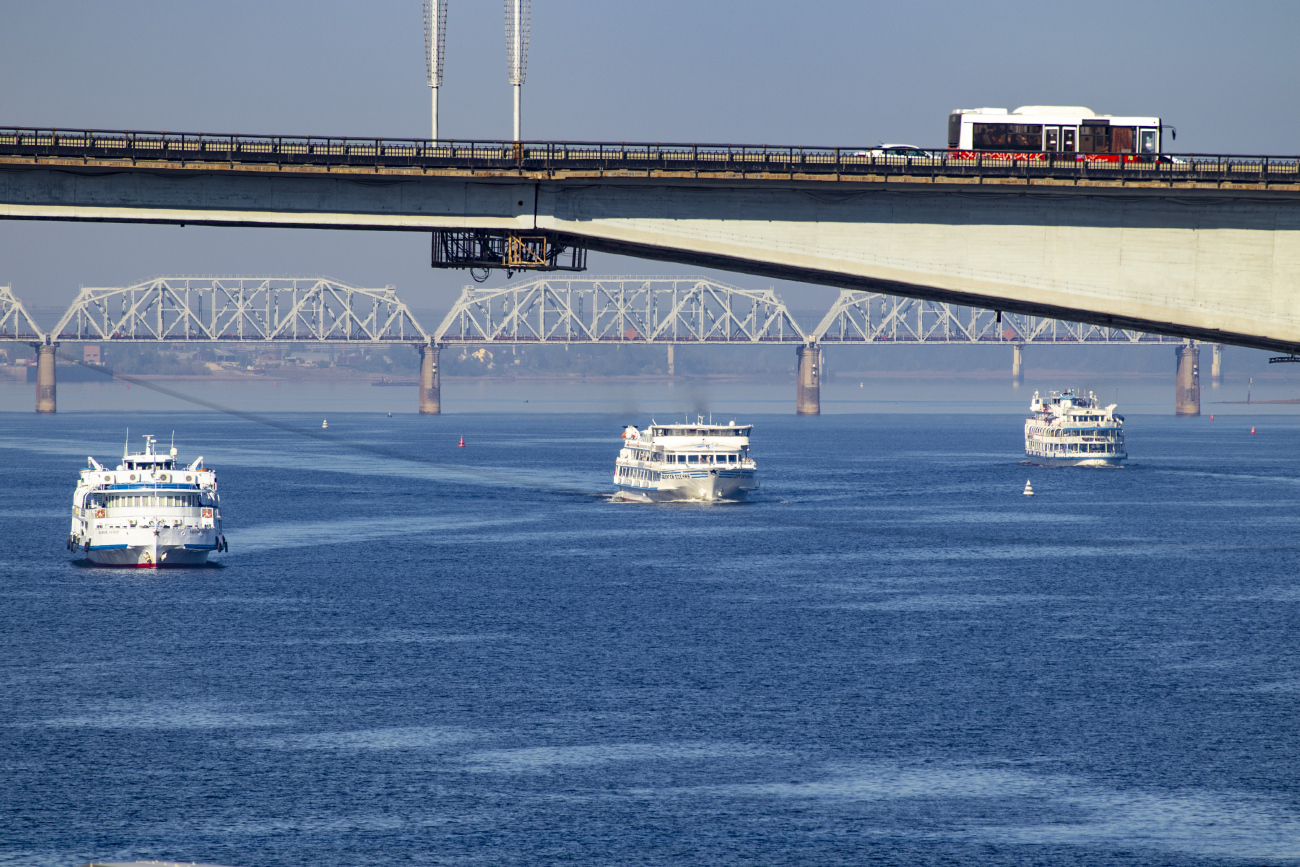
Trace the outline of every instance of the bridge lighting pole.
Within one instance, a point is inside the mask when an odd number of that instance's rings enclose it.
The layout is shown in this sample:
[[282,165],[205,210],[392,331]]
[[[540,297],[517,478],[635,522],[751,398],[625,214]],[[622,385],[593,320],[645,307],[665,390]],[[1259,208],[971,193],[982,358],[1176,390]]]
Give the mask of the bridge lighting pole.
[[525,80],[530,26],[530,0],[505,0],[505,19],[507,50],[508,76],[513,90],[513,141],[521,142],[521,87]]
[[431,141],[436,143],[438,139],[438,92],[442,82],[444,63],[445,29],[448,0],[423,0],[423,11],[425,32],[427,83],[431,90],[431,110],[432,116]]

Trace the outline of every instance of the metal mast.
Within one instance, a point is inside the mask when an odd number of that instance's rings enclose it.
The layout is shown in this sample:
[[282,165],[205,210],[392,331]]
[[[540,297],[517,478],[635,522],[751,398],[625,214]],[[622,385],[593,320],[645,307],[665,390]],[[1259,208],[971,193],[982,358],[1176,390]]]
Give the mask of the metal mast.
[[426,49],[427,84],[431,89],[431,108],[432,112],[431,141],[438,141],[438,90],[442,82],[444,63],[445,29],[448,0],[423,0],[423,9]]
[[525,80],[530,26],[530,0],[505,0],[505,18],[507,49],[508,77],[513,90],[514,106],[514,141],[519,142],[521,138],[521,87]]

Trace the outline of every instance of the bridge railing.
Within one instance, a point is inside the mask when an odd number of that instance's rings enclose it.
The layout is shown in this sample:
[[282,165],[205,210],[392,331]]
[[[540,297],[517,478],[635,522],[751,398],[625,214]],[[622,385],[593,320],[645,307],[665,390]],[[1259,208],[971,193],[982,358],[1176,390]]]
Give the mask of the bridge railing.
[[518,142],[299,136],[222,135],[139,131],[82,130],[0,127],[0,157],[165,163],[190,163],[330,168],[335,167],[440,170],[452,169],[536,172],[680,172],[819,177],[887,175],[1077,178],[1263,183],[1296,183],[1300,178],[1300,156],[1185,154],[978,153],[936,150],[925,156],[895,156],[867,147],[830,147],[668,143]]

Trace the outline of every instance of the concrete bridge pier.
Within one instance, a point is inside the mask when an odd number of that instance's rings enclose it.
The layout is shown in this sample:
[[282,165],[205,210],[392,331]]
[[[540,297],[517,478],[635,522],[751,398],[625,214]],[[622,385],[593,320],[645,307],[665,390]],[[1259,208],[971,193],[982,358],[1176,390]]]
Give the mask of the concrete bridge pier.
[[796,414],[801,416],[820,415],[820,362],[821,348],[816,342],[796,347],[798,361],[797,378]]
[[36,399],[35,412],[40,413],[54,414],[57,410],[56,389],[56,362],[55,351],[58,344],[51,343],[33,344],[37,351],[37,368]]
[[418,414],[440,414],[440,385],[438,363],[440,348],[435,344],[424,344],[419,347],[421,357],[418,394]]
[[1220,344],[1213,344],[1212,349],[1212,360],[1211,389],[1217,389],[1221,386],[1222,358],[1223,346]]
[[1200,416],[1199,344],[1193,342],[1189,342],[1175,349],[1177,362],[1176,376],[1175,413],[1178,416]]
[[1012,375],[1012,382],[1013,388],[1018,388],[1022,385],[1024,380],[1023,369],[1023,355],[1024,343],[1013,344]]

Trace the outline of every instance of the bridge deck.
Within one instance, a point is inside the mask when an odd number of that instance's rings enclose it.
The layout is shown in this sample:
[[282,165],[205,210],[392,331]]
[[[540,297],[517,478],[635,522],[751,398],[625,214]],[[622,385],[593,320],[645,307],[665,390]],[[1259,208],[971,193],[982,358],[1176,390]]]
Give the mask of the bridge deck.
[[867,148],[783,146],[544,142],[471,142],[293,136],[251,136],[153,132],[0,128],[0,168],[67,166],[83,169],[149,168],[161,171],[395,175],[523,179],[606,178],[696,178],[709,180],[951,183],[1181,188],[1218,188],[1300,192],[1300,158],[1289,156],[1199,155],[1156,156],[1061,153],[962,156],[942,151],[927,158],[872,155]]

